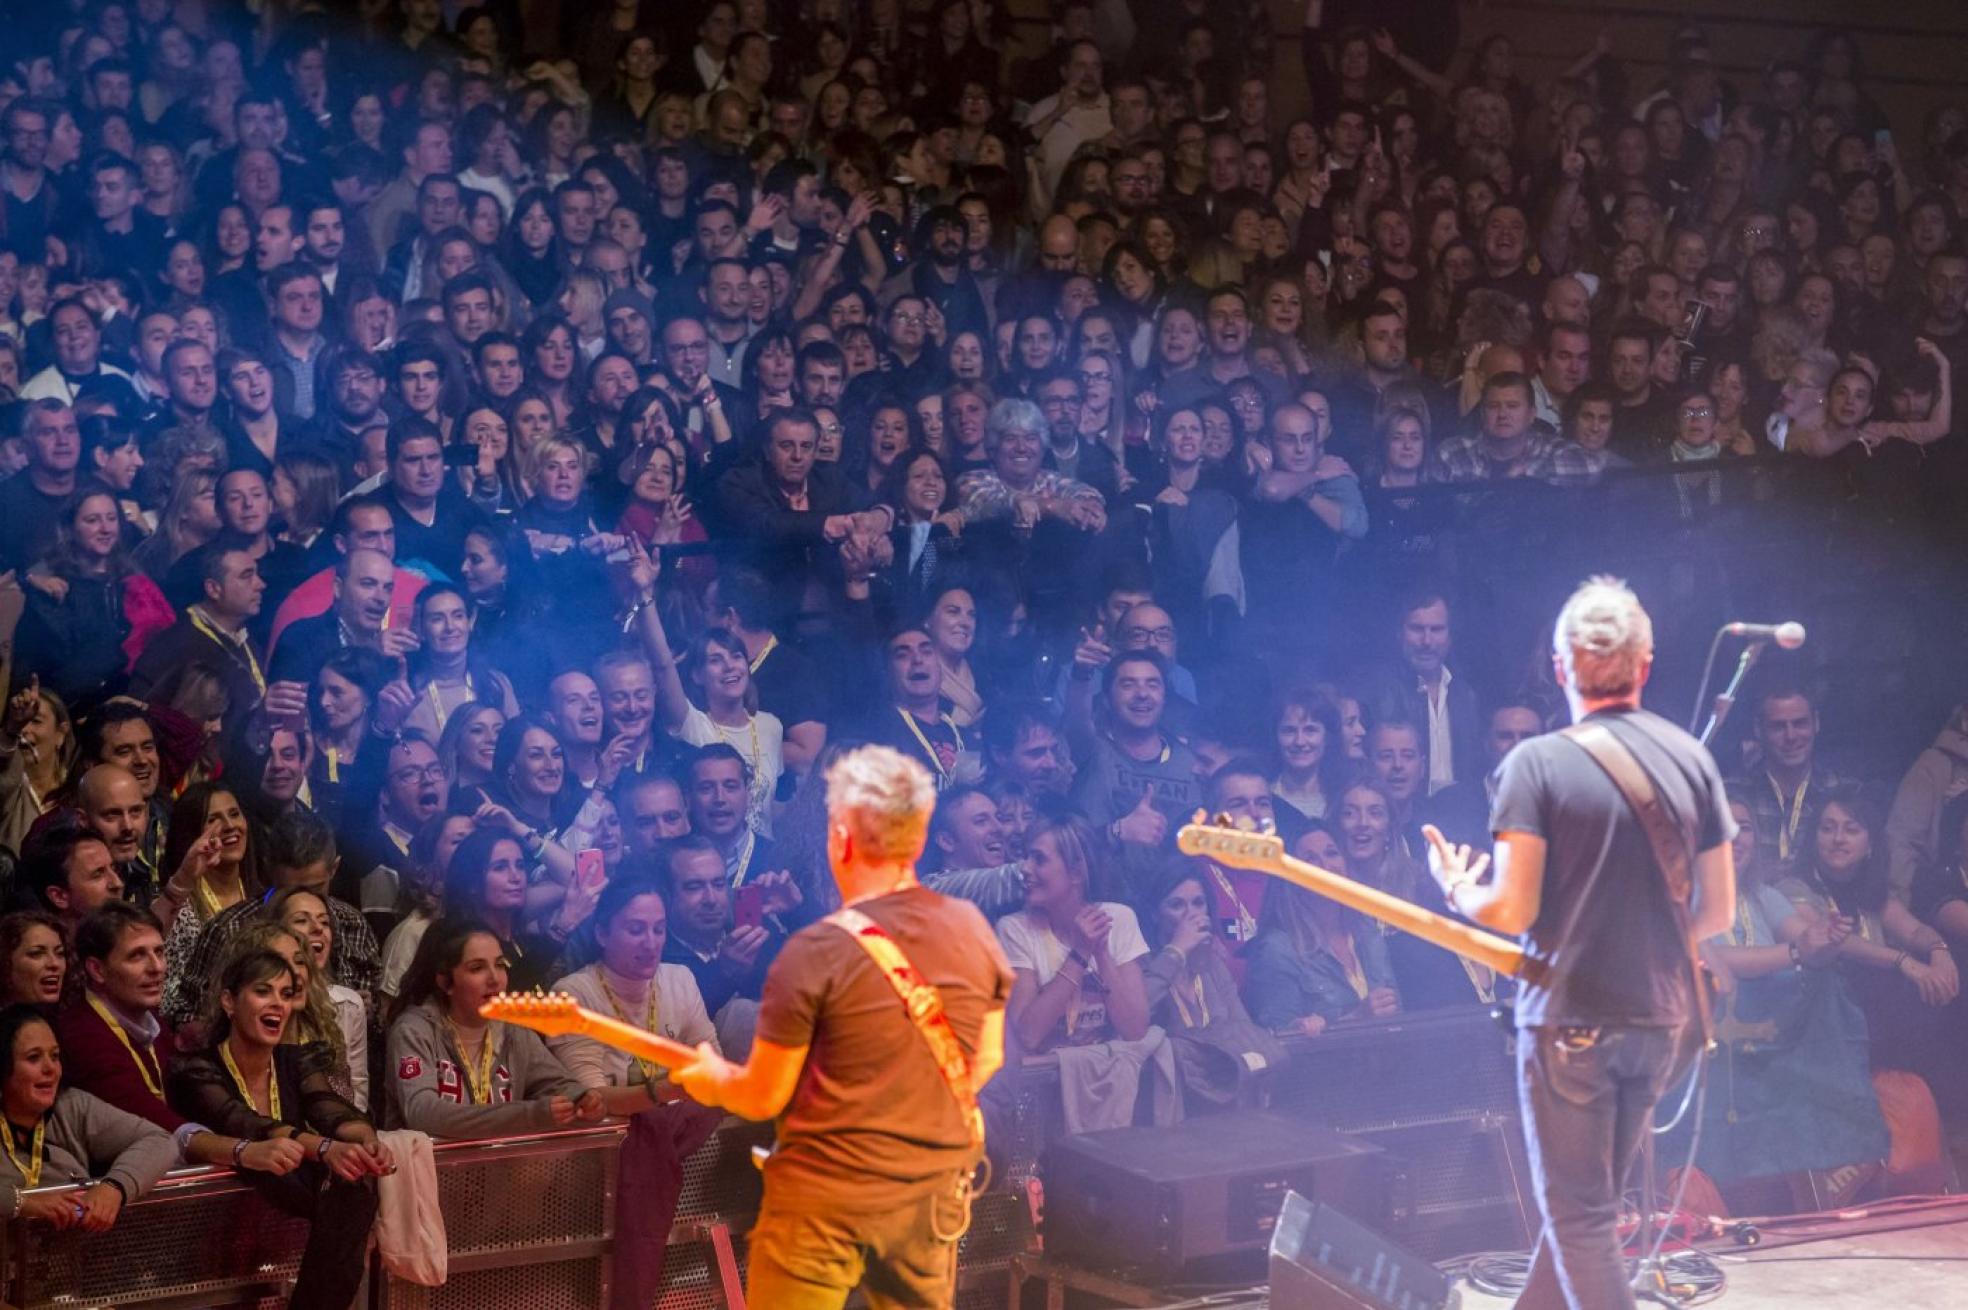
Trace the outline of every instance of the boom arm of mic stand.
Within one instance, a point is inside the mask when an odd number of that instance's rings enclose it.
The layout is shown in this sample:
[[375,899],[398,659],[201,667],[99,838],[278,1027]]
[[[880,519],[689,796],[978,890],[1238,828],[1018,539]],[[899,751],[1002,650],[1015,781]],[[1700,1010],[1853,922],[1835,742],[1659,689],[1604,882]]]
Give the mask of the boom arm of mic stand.
[[1706,747],[1710,744],[1733,708],[1745,678],[1760,656],[1767,642],[1763,640],[1754,640],[1747,645],[1727,686],[1715,697],[1709,718],[1699,735],[1699,742]]

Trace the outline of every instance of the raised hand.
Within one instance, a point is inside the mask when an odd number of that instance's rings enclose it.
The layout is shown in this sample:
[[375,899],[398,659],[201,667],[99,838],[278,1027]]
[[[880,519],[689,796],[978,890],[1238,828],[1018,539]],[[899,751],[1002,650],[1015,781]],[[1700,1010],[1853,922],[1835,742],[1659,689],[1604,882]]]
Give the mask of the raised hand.
[[1152,846],[1160,844],[1166,836],[1168,825],[1166,817],[1153,805],[1154,791],[1152,786],[1144,787],[1142,796],[1135,807],[1115,822],[1114,831],[1121,840],[1130,844]]

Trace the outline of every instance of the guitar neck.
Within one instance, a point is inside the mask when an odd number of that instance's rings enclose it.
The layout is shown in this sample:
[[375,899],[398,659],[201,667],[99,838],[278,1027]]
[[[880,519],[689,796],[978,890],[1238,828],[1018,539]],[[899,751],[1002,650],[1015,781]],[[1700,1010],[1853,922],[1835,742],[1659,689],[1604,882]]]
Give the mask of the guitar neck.
[[699,1058],[695,1048],[583,1007],[579,1011],[582,1021],[580,1029],[583,1034],[634,1057],[674,1069],[688,1064]]
[[1519,978],[1526,968],[1526,958],[1520,945],[1482,929],[1449,918],[1385,892],[1285,854],[1263,864],[1262,870],[1506,975]]

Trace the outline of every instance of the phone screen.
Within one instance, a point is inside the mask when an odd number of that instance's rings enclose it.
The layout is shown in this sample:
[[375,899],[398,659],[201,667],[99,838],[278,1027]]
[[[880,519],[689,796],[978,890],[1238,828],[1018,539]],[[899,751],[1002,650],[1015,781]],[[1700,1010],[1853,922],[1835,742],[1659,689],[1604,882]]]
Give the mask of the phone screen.
[[737,927],[753,927],[762,926],[765,910],[765,889],[755,884],[738,887],[734,897],[734,922]]
[[602,853],[599,849],[589,848],[578,852],[576,857],[575,876],[578,885],[587,890],[596,890],[605,884],[607,876],[605,871]]

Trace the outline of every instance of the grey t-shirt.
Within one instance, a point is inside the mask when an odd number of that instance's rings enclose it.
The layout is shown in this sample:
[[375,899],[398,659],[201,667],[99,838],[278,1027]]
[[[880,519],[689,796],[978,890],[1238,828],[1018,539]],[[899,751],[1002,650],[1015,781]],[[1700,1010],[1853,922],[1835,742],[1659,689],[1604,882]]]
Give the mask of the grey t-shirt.
[[[1678,1026],[1692,1017],[1689,966],[1662,875],[1644,829],[1620,789],[1580,745],[1555,732],[1520,744],[1502,764],[1490,823],[1494,833],[1517,831],[1543,837],[1547,843],[1540,910],[1525,939],[1526,950],[1546,969],[1542,980],[1521,985],[1516,1008],[1517,1026]],[[1719,771],[1710,753],[1680,728],[1643,709],[1593,713],[1586,721],[1603,724],[1631,750],[1653,782],[1663,805],[1687,839],[1691,856],[1728,842],[1735,833]]]

